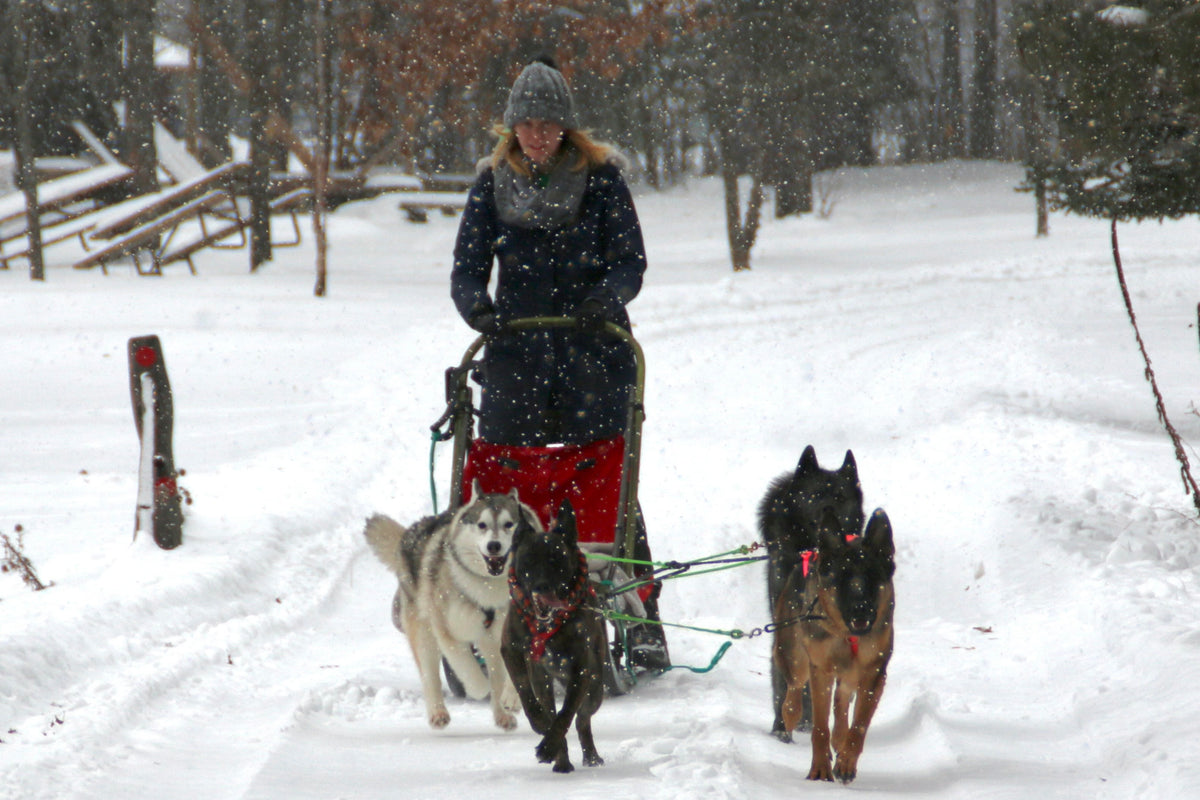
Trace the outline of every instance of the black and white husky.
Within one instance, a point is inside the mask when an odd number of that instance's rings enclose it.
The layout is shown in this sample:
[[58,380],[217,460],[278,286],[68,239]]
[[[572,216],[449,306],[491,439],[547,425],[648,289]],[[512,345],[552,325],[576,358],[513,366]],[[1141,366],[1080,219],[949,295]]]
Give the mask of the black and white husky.
[[[455,511],[424,518],[408,528],[379,513],[368,519],[363,533],[376,556],[397,575],[399,584],[392,605],[392,621],[408,638],[421,678],[429,725],[438,729],[451,721],[443,697],[440,669],[443,656],[461,681],[468,696],[480,700],[490,693],[494,722],[505,731],[515,729],[519,701],[500,654],[501,637],[509,604],[508,565],[513,538],[521,529],[543,530],[535,512],[519,500],[515,489],[508,494],[483,494],[476,482],[472,487],[471,501]],[[479,664],[476,653],[485,661],[486,671]]]

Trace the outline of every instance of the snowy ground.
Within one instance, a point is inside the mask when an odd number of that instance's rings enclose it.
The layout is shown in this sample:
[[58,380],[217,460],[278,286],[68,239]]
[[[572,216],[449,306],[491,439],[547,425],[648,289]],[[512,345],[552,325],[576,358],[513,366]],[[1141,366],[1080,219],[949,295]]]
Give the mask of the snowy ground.
[[[778,798],[841,796],[949,798],[1192,798],[1200,781],[1200,532],[1155,408],[1119,297],[1104,223],[1055,216],[1050,239],[1035,240],[1031,197],[1013,192],[1020,168],[991,163],[841,172],[832,219],[766,220],[749,274],[728,271],[718,184],[699,180],[668,193],[638,195],[652,265],[631,311],[650,371],[641,492],[657,556],[684,560],[754,541],[754,509],[771,476],[792,468],[806,443],[829,465],[853,448],[869,505],[888,509],[898,541],[897,647],[890,680],[853,787],[806,784],[808,741],[787,747],[769,736],[768,639],[739,640],[711,674],[676,671],[604,705],[594,723],[605,767],[560,777],[535,761],[529,727],[507,734],[493,727],[487,704],[454,700],[447,730],[426,726],[412,657],[388,618],[393,580],[363,544],[362,519],[376,509],[408,521],[429,512],[428,426],[442,411],[442,374],[472,340],[448,301],[447,272],[456,219],[406,224],[391,197],[344,207],[332,217],[330,297],[315,300],[311,237],[255,276],[245,274],[245,253],[204,253],[197,278],[176,267],[161,280],[51,268],[42,286],[19,270],[0,274],[0,532],[24,526],[24,548],[49,590],[33,593],[14,574],[0,575],[0,796],[7,798],[388,798],[500,797]],[[1172,420],[1189,442],[1200,437],[1195,271],[1200,225],[1188,220],[1121,228],[1130,289]],[[183,548],[163,553],[145,535],[131,543],[138,457],[125,362],[128,337],[159,334],[175,392],[175,452],[191,497]],[[762,567],[755,567],[670,583],[662,601],[666,620],[706,627],[751,629],[768,621]],[[705,665],[724,640],[711,634],[671,631],[674,660]],[[448,447],[436,470],[443,504],[448,480]]]

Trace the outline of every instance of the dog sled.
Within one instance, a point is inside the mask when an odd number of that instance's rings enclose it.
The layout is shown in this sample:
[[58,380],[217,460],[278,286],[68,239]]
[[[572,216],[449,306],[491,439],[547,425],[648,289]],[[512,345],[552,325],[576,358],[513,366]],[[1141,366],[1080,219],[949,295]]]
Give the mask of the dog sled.
[[[638,489],[645,375],[643,350],[629,331],[608,322],[596,335],[613,336],[627,343],[635,355],[636,381],[627,403],[623,433],[617,437],[583,445],[514,446],[489,443],[475,437],[476,409],[470,379],[480,362],[476,358],[488,340],[481,335],[467,349],[459,364],[446,370],[446,412],[432,427],[435,441],[454,440],[449,507],[456,510],[470,499],[468,494],[476,483],[484,493],[505,493],[517,487],[520,500],[533,508],[547,529],[564,501],[569,500],[576,513],[580,546],[588,555],[589,572],[609,635],[605,666],[605,688],[609,695],[625,694],[633,688],[641,674],[634,664],[632,641],[653,622],[627,622],[625,618],[646,619],[645,602],[656,588],[651,579],[639,580],[621,565],[644,554],[645,528],[638,502]],[[509,321],[502,332],[575,328],[578,322],[572,317],[533,317]],[[448,666],[444,665],[451,691],[462,697],[461,685]],[[653,632],[662,643],[660,630]]]

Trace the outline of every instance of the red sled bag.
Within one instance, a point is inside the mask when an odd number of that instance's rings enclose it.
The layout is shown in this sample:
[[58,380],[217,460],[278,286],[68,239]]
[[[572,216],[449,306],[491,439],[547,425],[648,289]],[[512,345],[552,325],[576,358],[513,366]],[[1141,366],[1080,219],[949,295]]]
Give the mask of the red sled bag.
[[477,439],[472,442],[462,472],[464,504],[470,501],[473,481],[477,479],[484,493],[506,493],[517,487],[520,500],[533,508],[547,530],[565,499],[570,499],[576,515],[579,541],[587,543],[613,543],[617,521],[624,452],[624,436],[583,445],[564,445],[548,447],[498,445]]

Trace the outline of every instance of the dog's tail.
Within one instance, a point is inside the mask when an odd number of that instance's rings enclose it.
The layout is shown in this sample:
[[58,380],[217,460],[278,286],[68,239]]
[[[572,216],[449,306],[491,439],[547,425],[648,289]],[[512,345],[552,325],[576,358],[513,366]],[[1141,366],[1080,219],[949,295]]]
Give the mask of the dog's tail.
[[367,519],[364,529],[364,536],[371,549],[381,562],[398,575],[401,569],[401,560],[400,547],[402,539],[406,532],[404,527],[388,516],[381,514],[376,514]]

